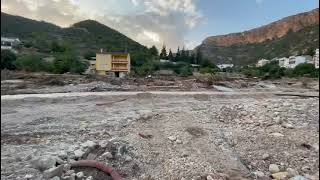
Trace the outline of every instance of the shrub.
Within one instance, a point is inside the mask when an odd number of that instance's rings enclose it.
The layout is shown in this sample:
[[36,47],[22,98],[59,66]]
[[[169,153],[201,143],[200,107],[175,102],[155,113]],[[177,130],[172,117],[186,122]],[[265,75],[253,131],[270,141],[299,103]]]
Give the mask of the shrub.
[[5,69],[12,70],[16,69],[16,64],[15,66],[16,61],[16,57],[17,58],[15,54],[9,50],[2,50],[1,53],[1,69]]
[[296,76],[302,76],[317,77],[315,66],[312,64],[308,64],[304,63],[306,64],[300,64],[295,67],[293,71],[293,74]]
[[71,51],[67,51],[62,53],[56,54],[55,59],[55,60],[53,63],[53,71],[54,73],[58,73],[60,74],[68,72],[72,73],[76,73],[81,74],[87,69],[88,65],[87,63],[81,61],[77,55],[73,52]]
[[51,69],[51,64],[42,60],[39,55],[27,55],[25,56],[19,57],[17,60],[17,65],[18,69],[28,71],[34,72],[45,71],[50,71]]

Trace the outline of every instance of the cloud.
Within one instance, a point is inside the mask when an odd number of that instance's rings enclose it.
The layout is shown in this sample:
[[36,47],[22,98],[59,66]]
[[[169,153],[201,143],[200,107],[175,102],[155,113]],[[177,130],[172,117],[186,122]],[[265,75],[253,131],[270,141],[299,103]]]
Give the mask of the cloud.
[[255,0],[257,4],[259,4],[263,3],[263,0]]
[[[112,28],[117,30],[140,43],[148,46],[155,45],[160,48],[164,43],[174,50],[179,46],[186,45],[187,41],[185,37],[188,32],[197,25],[204,23],[204,19],[202,15],[199,11],[196,4],[197,0],[129,0],[125,1],[103,0],[91,0],[89,5],[87,1],[81,0],[1,0],[1,10],[11,14],[20,15],[29,18],[47,21],[62,26],[68,26],[76,22],[90,18],[98,21]],[[134,7],[138,11],[131,11]],[[115,8],[113,3],[120,7]]]

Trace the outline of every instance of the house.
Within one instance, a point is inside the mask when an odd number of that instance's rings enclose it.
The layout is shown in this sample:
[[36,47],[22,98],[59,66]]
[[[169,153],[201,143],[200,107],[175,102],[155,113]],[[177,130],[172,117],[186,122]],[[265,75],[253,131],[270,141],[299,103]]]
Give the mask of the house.
[[317,68],[318,70],[319,66],[319,49],[316,49],[315,56],[314,54],[313,61],[316,69]]
[[103,52],[101,49],[100,53],[96,53],[96,59],[95,63],[91,62],[91,68],[93,68],[95,72],[96,73],[100,75],[110,75],[116,77],[123,77],[129,74],[130,72],[131,67],[130,62],[130,54],[125,52]]
[[266,59],[262,59],[258,61],[256,65],[256,67],[261,67],[269,63],[270,61]]
[[13,52],[17,52],[14,49],[14,47],[20,44],[22,42],[18,39],[20,38],[3,37],[1,37],[1,50],[12,50]]
[[288,68],[289,66],[289,58],[283,57],[284,58],[275,59],[279,62],[279,66],[284,68]]
[[307,58],[304,56],[293,56],[289,57],[289,64],[287,68],[291,68],[292,69],[296,67],[296,66],[300,64],[307,63]]
[[221,64],[217,65],[219,69],[223,70],[229,68],[233,68],[234,66],[234,64]]

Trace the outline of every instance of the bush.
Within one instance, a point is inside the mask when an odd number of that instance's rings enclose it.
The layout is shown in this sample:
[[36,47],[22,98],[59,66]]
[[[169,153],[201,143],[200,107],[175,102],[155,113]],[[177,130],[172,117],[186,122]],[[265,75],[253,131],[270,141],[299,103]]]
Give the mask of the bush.
[[20,57],[19,57],[17,61],[17,65],[18,69],[28,71],[34,72],[45,71],[51,71],[51,63],[46,62],[41,59],[40,56],[36,55],[28,55]]
[[88,51],[84,54],[84,58],[88,60],[91,60],[91,58],[96,56],[96,53],[92,51]]
[[16,61],[16,57],[17,58],[15,54],[9,50],[2,50],[1,53],[1,69],[5,69],[12,70],[16,69],[16,64],[15,66]]
[[186,65],[182,66],[179,70],[179,72],[180,76],[185,77],[189,76],[193,74],[192,69],[189,65]]
[[216,72],[219,70],[208,67],[204,67],[206,68],[201,68],[200,71],[201,74],[212,74],[212,75],[216,73]]
[[306,64],[300,64],[295,67],[293,71],[294,76],[303,76],[314,77],[318,77],[318,74],[314,65],[312,64],[308,64],[304,63]]
[[87,69],[88,65],[87,63],[81,61],[77,55],[73,52],[71,51],[67,51],[63,53],[56,54],[55,59],[55,60],[53,63],[53,71],[54,73],[58,73],[60,74],[68,72],[72,73],[76,73],[81,74]]

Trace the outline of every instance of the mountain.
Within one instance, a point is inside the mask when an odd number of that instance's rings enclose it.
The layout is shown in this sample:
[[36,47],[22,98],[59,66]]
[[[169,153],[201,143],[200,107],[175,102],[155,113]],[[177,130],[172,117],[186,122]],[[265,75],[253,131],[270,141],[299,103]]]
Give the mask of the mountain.
[[239,65],[254,63],[260,58],[270,58],[286,56],[305,53],[311,50],[319,47],[319,9],[315,9],[311,11],[287,17],[280,20],[264,26],[240,33],[234,33],[225,35],[208,37],[204,40],[200,46],[198,46],[203,54],[203,56],[216,63],[233,63]]
[[144,46],[113,29],[96,21],[91,20],[87,20],[76,23],[66,29],[47,22],[34,20],[18,16],[11,15],[1,12],[1,36],[19,37],[24,42],[36,48],[43,53],[49,53],[51,50],[51,46],[53,42],[57,42],[66,43],[73,46],[80,54],[82,54],[88,51],[98,51],[102,48],[108,51],[124,51],[126,50],[134,55],[136,54],[147,53],[148,49]]

